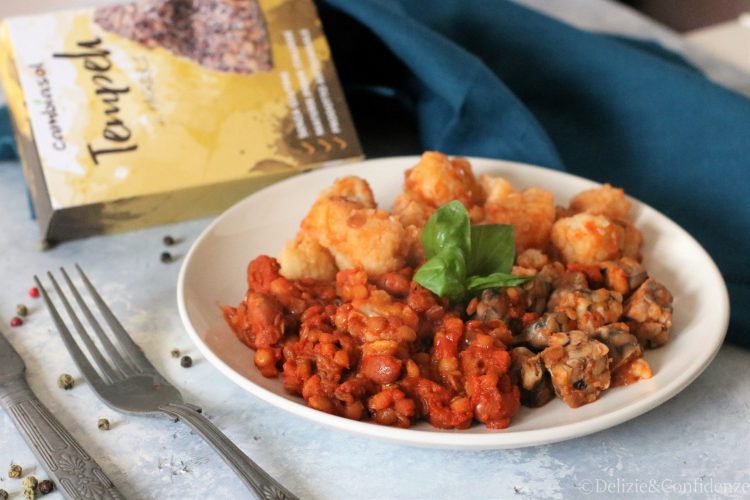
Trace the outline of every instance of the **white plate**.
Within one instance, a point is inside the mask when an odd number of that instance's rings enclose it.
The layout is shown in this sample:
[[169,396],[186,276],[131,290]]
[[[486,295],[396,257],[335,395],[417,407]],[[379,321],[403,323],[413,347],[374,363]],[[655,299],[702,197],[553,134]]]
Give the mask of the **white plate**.
[[[633,200],[635,220],[645,239],[644,262],[651,275],[667,286],[674,296],[673,336],[665,347],[645,353],[654,373],[653,379],[606,391],[598,402],[572,410],[558,399],[539,409],[522,408],[507,430],[489,430],[483,425],[475,425],[468,430],[450,431],[435,429],[425,422],[406,430],[342,418],[308,408],[302,399],[285,393],[280,379],[266,379],[254,368],[252,351],[237,340],[222,318],[219,308],[221,304],[237,305],[246,291],[246,268],[249,261],[260,254],[277,255],[285,242],[294,236],[300,223],[318,194],[338,177],[357,174],[369,181],[380,207],[389,208],[402,187],[404,170],[417,163],[418,157],[398,157],[374,160],[311,172],[286,180],[247,197],[215,220],[196,241],[184,260],[177,287],[178,307],[186,329],[205,357],[231,380],[252,394],[281,409],[320,424],[366,436],[417,446],[476,449],[525,447],[569,439],[603,430],[633,418],[668,400],[682,390],[706,368],[720,347],[727,329],[729,310],[726,287],[715,264],[701,246],[679,226],[649,206]],[[557,204],[566,204],[575,193],[598,185],[592,181],[548,169],[489,159],[471,159],[476,174],[491,172],[507,178],[518,188],[537,186],[553,191]]]

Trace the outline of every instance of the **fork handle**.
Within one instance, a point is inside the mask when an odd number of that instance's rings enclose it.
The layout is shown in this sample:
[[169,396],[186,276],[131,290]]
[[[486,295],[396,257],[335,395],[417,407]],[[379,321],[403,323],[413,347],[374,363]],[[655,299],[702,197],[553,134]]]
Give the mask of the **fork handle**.
[[299,500],[294,495],[262,469],[228,438],[205,416],[191,407],[183,404],[170,403],[159,406],[160,410],[173,418],[180,419],[202,436],[205,440],[235,472],[250,490],[256,493],[259,498],[265,500]]
[[0,385],[0,406],[4,407],[25,440],[45,469],[54,480],[65,497],[76,500],[112,499],[119,500],[124,498],[94,460],[36,397],[31,391],[26,381],[21,379]]

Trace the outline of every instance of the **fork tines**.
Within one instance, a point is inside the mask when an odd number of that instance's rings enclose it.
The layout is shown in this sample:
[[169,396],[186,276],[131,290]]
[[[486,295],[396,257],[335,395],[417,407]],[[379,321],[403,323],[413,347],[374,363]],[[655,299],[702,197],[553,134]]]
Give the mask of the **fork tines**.
[[[115,342],[112,341],[92,312],[64,268],[59,268],[80,310],[95,333],[100,345],[108,357],[103,356],[102,351],[90,336],[52,273],[47,274],[89,356],[83,352],[64,322],[46,290],[37,276],[33,277],[40,290],[54,322],[68,350],[82,373],[92,385],[108,384],[135,375],[146,373],[155,373],[154,369],[141,350],[133,341],[101,297],[81,268],[76,264],[76,268],[88,293],[105,321],[108,325]],[[92,365],[88,358],[92,358],[99,372]]]

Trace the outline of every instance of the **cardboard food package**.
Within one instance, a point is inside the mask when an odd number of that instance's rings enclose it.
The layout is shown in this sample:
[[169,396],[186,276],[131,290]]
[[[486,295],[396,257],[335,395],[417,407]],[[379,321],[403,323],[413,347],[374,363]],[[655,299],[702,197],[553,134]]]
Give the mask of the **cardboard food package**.
[[135,3],[6,19],[0,27],[0,77],[7,97],[19,149],[36,216],[45,239],[56,241],[174,221],[216,213],[263,186],[314,167],[361,158],[362,153],[315,7],[310,0],[146,0]]

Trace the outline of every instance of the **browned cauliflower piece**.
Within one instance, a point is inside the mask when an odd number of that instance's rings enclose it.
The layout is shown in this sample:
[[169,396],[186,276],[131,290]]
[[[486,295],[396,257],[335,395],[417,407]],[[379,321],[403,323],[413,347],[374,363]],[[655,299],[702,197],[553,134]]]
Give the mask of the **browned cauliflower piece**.
[[334,281],[338,270],[333,255],[304,232],[300,232],[296,238],[287,243],[279,256],[278,260],[281,267],[280,274],[286,278],[292,280],[307,278],[325,281]]
[[534,408],[542,406],[554,398],[554,392],[552,387],[549,373],[544,367],[540,355],[524,347],[516,347],[510,351],[511,359],[511,376],[521,389],[521,403],[525,406]]
[[482,194],[471,169],[469,162],[462,158],[450,158],[442,153],[432,151],[424,152],[418,164],[405,173],[404,192],[397,198],[391,212],[405,225],[414,225],[421,228],[436,209],[454,200],[458,200],[462,202],[470,213],[476,208],[481,210]]
[[[365,180],[355,177],[346,177],[335,181],[332,187],[322,192],[303,221],[297,239],[286,247],[282,255],[282,266],[286,265],[286,272],[302,278],[329,276],[331,270],[325,253],[306,241],[311,241],[329,252],[339,270],[353,268],[363,269],[370,275],[380,275],[404,267],[410,243],[403,225],[388,213],[377,208],[370,188]],[[323,269],[315,269],[319,264],[323,265]]]
[[363,208],[376,208],[377,206],[373,193],[368,183],[364,179],[354,176],[349,176],[337,179],[331,187],[320,193],[318,200],[339,197],[358,204]]
[[618,225],[623,229],[623,238],[621,248],[621,253],[623,257],[628,257],[641,261],[641,248],[643,244],[643,237],[641,233],[631,221],[614,219],[613,222]]
[[572,263],[594,264],[599,262],[619,259],[622,255],[622,249],[625,239],[625,230],[619,225],[602,215],[594,215],[587,213],[581,213],[568,217],[564,217],[556,221],[552,227],[551,240],[555,250],[559,253],[565,262]]
[[549,347],[540,354],[545,366],[550,373],[553,386],[556,393],[569,407],[576,408],[594,401],[599,397],[600,393],[610,387],[610,377],[608,353],[609,349],[602,343],[588,337],[585,333],[578,331],[568,332],[568,343]]
[[570,206],[571,211],[575,213],[585,212],[596,215],[603,215],[611,219],[617,219],[628,220],[631,203],[626,197],[623,189],[614,187],[607,183],[599,187],[583,191],[579,193],[571,199]]
[[556,215],[552,192],[537,188],[531,188],[521,191],[515,191],[507,180],[485,174],[480,177],[480,184],[484,192],[485,201],[484,210],[484,222],[499,224],[512,224],[515,229],[516,245],[517,251],[521,253],[528,248],[545,249],[549,242],[550,234]]
[[636,336],[641,344],[647,348],[654,348],[662,346],[667,342],[672,324],[672,295],[667,288],[657,282],[653,278],[649,278],[631,295],[625,303],[624,314],[631,332]]

